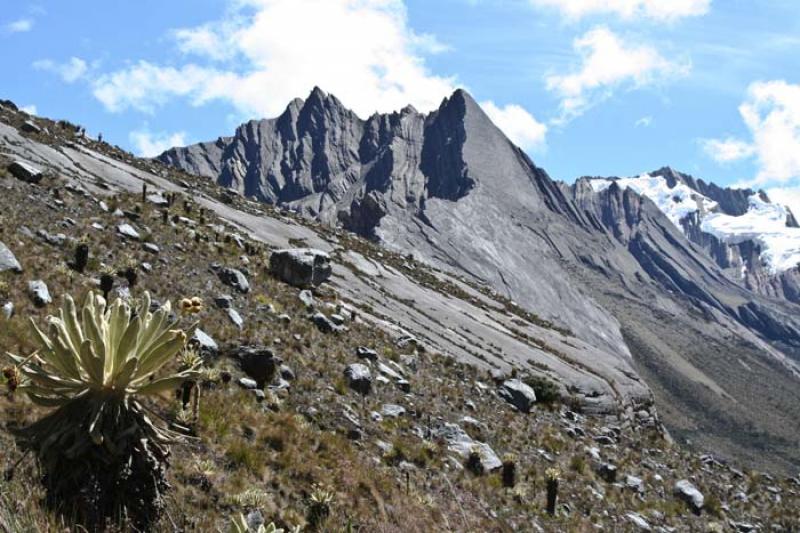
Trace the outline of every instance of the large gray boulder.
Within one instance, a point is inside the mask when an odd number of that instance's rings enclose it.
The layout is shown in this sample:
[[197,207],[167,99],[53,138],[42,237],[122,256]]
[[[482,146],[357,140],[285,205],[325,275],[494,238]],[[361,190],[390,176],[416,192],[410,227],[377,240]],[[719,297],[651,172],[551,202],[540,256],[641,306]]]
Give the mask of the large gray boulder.
[[502,384],[498,393],[499,396],[515,407],[521,412],[528,414],[536,401],[536,396],[534,390],[528,385],[517,379],[511,379],[506,381]]
[[30,183],[37,183],[41,181],[43,174],[41,170],[27,162],[20,160],[15,160],[7,168],[12,175],[21,180]]
[[303,288],[321,284],[329,278],[332,271],[329,255],[322,251],[309,248],[301,248],[297,249],[284,249],[273,252],[270,258],[270,272],[283,281],[292,285]]
[[0,272],[11,271],[18,272],[16,273],[22,272],[22,268],[16,257],[6,245],[2,242],[0,242]]
[[684,479],[675,483],[673,491],[674,495],[688,504],[694,512],[698,514],[702,511],[704,504],[704,495],[689,481]]
[[195,346],[202,355],[212,356],[217,354],[219,350],[219,347],[216,341],[209,335],[199,328],[197,328],[189,342],[191,345]]
[[275,356],[274,352],[268,348],[261,346],[241,346],[232,353],[232,357],[238,360],[240,367],[248,376],[256,381],[262,389],[268,383],[272,381],[282,361]]

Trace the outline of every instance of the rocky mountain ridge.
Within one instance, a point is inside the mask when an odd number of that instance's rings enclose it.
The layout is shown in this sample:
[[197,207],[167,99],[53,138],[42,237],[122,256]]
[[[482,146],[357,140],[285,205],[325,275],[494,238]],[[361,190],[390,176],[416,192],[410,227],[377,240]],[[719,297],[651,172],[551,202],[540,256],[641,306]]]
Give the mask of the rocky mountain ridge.
[[[666,413],[666,423],[679,437],[700,439],[731,451],[754,445],[750,424],[770,427],[767,438],[791,455],[784,443],[797,439],[797,432],[785,428],[774,408],[776,389],[782,411],[796,405],[800,324],[793,302],[761,296],[735,280],[699,245],[690,241],[656,204],[635,192],[614,185],[599,193],[581,179],[572,187],[554,181],[504,136],[468,94],[459,89],[433,113],[424,115],[411,108],[362,120],[317,88],[306,101],[294,100],[279,118],[245,123],[233,137],[217,140],[212,150],[205,144],[172,149],[157,159],[191,173],[205,176],[250,198],[282,205],[328,225],[342,227],[488,287],[534,313],[572,331],[577,338],[629,362],[645,378]],[[734,213],[742,211],[741,197],[720,198]],[[732,362],[739,360],[750,370],[737,371]],[[730,401],[742,395],[751,399],[746,403]]]

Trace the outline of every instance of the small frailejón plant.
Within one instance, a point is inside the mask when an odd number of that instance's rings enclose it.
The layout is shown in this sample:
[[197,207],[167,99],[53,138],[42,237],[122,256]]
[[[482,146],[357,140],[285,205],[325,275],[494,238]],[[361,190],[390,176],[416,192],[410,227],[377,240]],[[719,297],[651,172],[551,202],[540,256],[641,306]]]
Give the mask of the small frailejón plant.
[[57,317],[50,315],[48,333],[44,332],[32,321],[34,335],[42,347],[27,358],[9,354],[21,376],[16,391],[26,393],[33,403],[56,409],[36,422],[17,431],[20,447],[34,452],[39,460],[49,502],[68,516],[75,517],[90,529],[101,529],[106,522],[127,522],[140,529],[145,529],[157,519],[164,506],[163,493],[168,487],[164,473],[170,444],[179,439],[179,435],[154,424],[146,414],[139,397],[177,389],[187,380],[197,379],[198,368],[185,368],[158,378],[156,374],[185,348],[187,332],[175,328],[169,303],[150,313],[151,299],[146,291],[135,309],[120,299],[108,306],[102,297],[90,291],[79,309],[68,295]]

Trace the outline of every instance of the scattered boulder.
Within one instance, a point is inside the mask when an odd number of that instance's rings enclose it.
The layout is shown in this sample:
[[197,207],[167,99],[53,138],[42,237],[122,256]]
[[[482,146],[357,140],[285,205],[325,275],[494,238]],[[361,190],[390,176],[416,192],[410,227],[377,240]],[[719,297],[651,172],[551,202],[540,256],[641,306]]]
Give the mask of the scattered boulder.
[[140,235],[136,229],[132,225],[125,223],[126,224],[121,224],[117,226],[117,232],[124,237],[129,238],[135,240],[140,240]]
[[24,132],[31,133],[39,133],[43,130],[31,120],[26,120],[20,127],[19,129]]
[[388,418],[397,418],[404,415],[406,413],[406,409],[400,405],[394,404],[384,404],[381,409],[381,416]]
[[43,177],[43,174],[41,170],[27,162],[19,160],[15,160],[7,168],[10,173],[15,177],[25,182],[35,184],[40,182]]
[[237,382],[240,387],[247,390],[254,390],[259,388],[257,383],[255,380],[245,377],[241,377]]
[[280,374],[282,379],[289,381],[293,381],[296,379],[296,375],[292,368],[287,365],[283,364],[279,368]]
[[2,314],[5,319],[10,319],[13,317],[14,313],[14,305],[13,303],[9,301],[4,304],[1,309]]
[[626,519],[635,526],[638,530],[645,531],[651,531],[652,529],[650,525],[647,521],[643,516],[639,514],[634,512],[630,512],[625,515]]
[[444,441],[447,445],[448,449],[460,455],[463,459],[467,459],[474,452],[478,458],[483,471],[488,472],[498,469],[502,466],[502,462],[494,451],[488,444],[474,440],[458,425],[453,423],[446,423],[441,426],[433,430],[433,436]]
[[324,282],[330,277],[332,270],[329,255],[322,251],[308,248],[278,250],[272,253],[270,259],[270,272],[283,281],[292,285],[303,288],[319,285]]
[[16,257],[4,243],[0,241],[0,272],[13,271],[18,273],[22,272],[22,268]]
[[363,395],[369,394],[372,384],[372,378],[371,373],[368,367],[359,363],[355,363],[347,366],[344,371],[344,374],[350,388]]
[[239,362],[240,367],[249,377],[253,379],[262,387],[273,380],[277,369],[281,362],[270,349],[262,346],[241,346],[230,355]]
[[365,359],[373,362],[378,360],[378,355],[376,351],[372,349],[365,347],[361,346],[356,349],[356,355],[361,359]]
[[684,479],[675,483],[673,491],[674,495],[685,502],[691,507],[692,511],[698,514],[702,511],[704,504],[704,495],[688,480]]
[[249,293],[250,287],[247,277],[239,270],[232,268],[225,267],[218,270],[218,277],[223,283],[233,288],[242,293]]
[[314,301],[313,294],[308,290],[302,290],[299,294],[299,298],[302,303],[308,308],[312,308],[314,305]]
[[214,302],[217,307],[221,309],[230,309],[232,306],[233,300],[232,296],[224,294],[226,295],[220,295],[214,298]]
[[337,333],[343,330],[343,327],[335,324],[324,314],[320,312],[318,312],[312,315],[311,319],[320,331],[324,333],[329,333],[333,332]]
[[152,243],[145,243],[144,242],[143,247],[144,250],[154,254],[158,254],[160,252],[160,248],[156,245]]
[[629,489],[635,492],[640,493],[644,493],[644,483],[642,479],[632,475],[627,475],[625,481],[625,486]]
[[395,381],[395,383],[399,389],[403,392],[407,393],[411,392],[411,387],[410,382],[405,379],[400,379]]
[[214,341],[215,340],[199,328],[198,327],[190,340],[190,344],[194,345],[201,354],[204,355],[212,356],[217,354],[219,350],[218,344]]
[[529,413],[533,405],[536,401],[536,396],[534,390],[529,386],[518,379],[511,379],[503,382],[499,392],[500,397],[515,407],[521,412],[525,413]]
[[28,292],[34,304],[38,307],[43,307],[51,303],[52,299],[47,286],[43,280],[35,280],[28,283]]
[[617,472],[618,470],[616,466],[610,463],[602,463],[596,468],[599,477],[608,483],[615,483],[617,478]]

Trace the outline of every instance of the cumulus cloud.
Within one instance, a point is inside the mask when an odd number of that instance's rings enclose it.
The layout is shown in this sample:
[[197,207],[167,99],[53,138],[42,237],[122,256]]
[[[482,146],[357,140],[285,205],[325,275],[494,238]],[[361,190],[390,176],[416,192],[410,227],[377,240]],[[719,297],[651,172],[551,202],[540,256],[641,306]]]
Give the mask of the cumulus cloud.
[[620,88],[638,88],[686,75],[690,69],[690,63],[668,60],[650,45],[627,42],[606,27],[596,27],[574,40],[573,47],[581,59],[580,66],[571,73],[550,75],[546,77],[547,88],[561,98],[560,107],[561,115],[557,122],[565,122],[583,113],[589,108],[599,102],[612,96],[614,91]]
[[711,139],[703,141],[704,148],[715,160],[725,162],[755,157],[758,167],[757,175],[747,184],[751,186],[762,186],[768,184],[781,184],[800,179],[800,85],[788,83],[782,80],[757,81],[749,86],[746,99],[739,107],[739,112],[750,134],[750,140],[731,138],[721,140]]
[[152,133],[147,128],[134,131],[129,134],[129,139],[136,151],[136,154],[143,157],[155,157],[170,148],[177,146],[182,146],[186,145],[186,134],[184,131],[173,133],[162,132]]
[[534,150],[544,146],[547,129],[546,125],[536,120],[534,116],[517,104],[510,104],[500,108],[492,101],[484,101],[480,105],[495,124],[508,136],[510,140],[525,150]]
[[39,70],[53,73],[61,77],[64,82],[68,83],[72,83],[82,78],[87,72],[89,67],[83,59],[76,57],[71,57],[67,62],[59,63],[49,59],[38,60],[33,63],[33,68]]
[[634,125],[637,127],[648,127],[652,124],[653,118],[654,117],[647,115],[649,116],[644,116],[636,120]]
[[754,147],[750,144],[734,138],[728,138],[724,139],[705,139],[701,140],[701,145],[704,151],[717,162],[722,163],[727,163],[737,161],[752,156],[755,152]]
[[792,212],[792,213],[800,222],[800,187],[774,187],[766,190],[769,197],[772,202],[781,204],[788,207]]
[[32,30],[34,25],[34,20],[31,18],[22,18],[9,23],[4,26],[6,33],[23,33],[28,32]]
[[[164,66],[142,61],[124,69],[101,76],[93,84],[94,95],[112,112],[131,108],[150,113],[174,97],[184,97],[197,106],[212,100],[228,100],[244,115],[273,116],[279,113],[292,98],[305,95],[316,85],[335,95],[363,117],[378,111],[397,110],[410,103],[421,110],[432,110],[456,87],[456,78],[433,75],[425,65],[425,54],[441,52],[444,47],[432,36],[417,33],[409,27],[405,5],[401,0],[236,0],[225,19],[196,27],[176,30],[173,35],[180,50],[195,57],[195,61],[178,66]],[[228,59],[222,68],[218,61]]]
[[593,15],[612,15],[621,17],[628,20],[645,18],[660,21],[671,21],[686,17],[703,15],[707,13],[710,7],[711,0],[529,0],[534,6],[556,9],[567,19],[576,20]]

